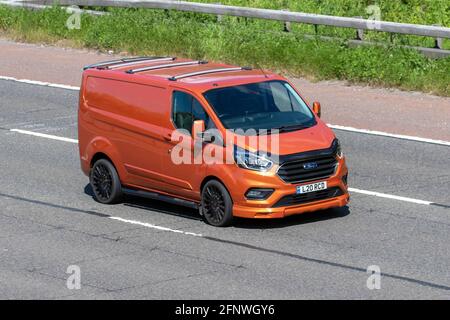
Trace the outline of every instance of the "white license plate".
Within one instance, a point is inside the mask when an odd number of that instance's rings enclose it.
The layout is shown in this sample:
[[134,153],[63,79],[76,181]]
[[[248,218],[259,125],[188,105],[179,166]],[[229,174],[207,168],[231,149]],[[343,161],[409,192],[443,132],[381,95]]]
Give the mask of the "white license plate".
[[327,189],[327,182],[325,181],[323,182],[319,182],[306,185],[297,186],[296,188],[296,192],[297,194],[301,194],[313,192],[322,190]]

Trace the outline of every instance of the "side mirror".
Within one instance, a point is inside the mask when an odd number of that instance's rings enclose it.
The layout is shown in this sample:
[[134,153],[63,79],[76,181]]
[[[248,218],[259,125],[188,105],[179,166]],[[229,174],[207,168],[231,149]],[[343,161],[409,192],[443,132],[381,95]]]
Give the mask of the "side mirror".
[[321,115],[321,106],[319,102],[313,102],[313,111],[320,119]]
[[205,130],[205,122],[202,120],[196,120],[193,122],[192,129],[192,137],[195,142],[197,139],[201,139],[203,138],[203,134]]

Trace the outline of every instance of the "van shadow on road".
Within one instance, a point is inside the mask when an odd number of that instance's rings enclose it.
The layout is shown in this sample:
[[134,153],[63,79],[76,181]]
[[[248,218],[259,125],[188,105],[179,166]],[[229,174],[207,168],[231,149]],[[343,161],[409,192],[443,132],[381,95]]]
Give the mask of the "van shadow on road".
[[333,219],[342,218],[350,214],[350,210],[348,206],[344,206],[346,207],[323,210],[290,216],[280,219],[235,219],[234,223],[234,227],[238,228],[247,229],[271,229],[282,228],[297,225],[301,225],[306,224]]
[[[350,210],[348,206],[344,207],[324,210],[291,216],[281,219],[251,219],[235,218],[233,225],[234,228],[249,229],[271,229],[289,227],[289,226],[305,224],[334,219],[342,218],[350,214]],[[181,217],[193,220],[203,221],[197,210],[160,201],[127,195],[124,198],[122,205],[129,207],[175,216]],[[94,198],[94,195],[90,184],[87,184],[84,189],[84,193]]]
[[[128,207],[141,209],[170,215],[177,216],[189,219],[201,221],[204,220],[199,215],[198,211],[190,208],[175,205],[161,201],[152,200],[141,197],[134,196],[130,195],[125,195],[122,204],[123,205]],[[95,200],[93,191],[91,185],[87,184],[84,189],[84,193],[90,196]]]

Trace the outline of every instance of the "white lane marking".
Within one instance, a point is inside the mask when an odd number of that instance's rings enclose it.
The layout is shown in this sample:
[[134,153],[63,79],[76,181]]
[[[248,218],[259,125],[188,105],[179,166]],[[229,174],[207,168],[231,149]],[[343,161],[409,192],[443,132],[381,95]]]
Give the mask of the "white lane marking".
[[349,188],[347,189],[351,192],[357,193],[374,196],[384,198],[396,200],[413,203],[425,205],[429,205],[434,203],[433,202],[416,199],[407,197],[398,196],[382,193],[371,191],[353,188]]
[[23,83],[42,86],[52,87],[70,90],[79,91],[80,87],[73,86],[60,84],[56,84],[47,82],[33,80],[23,79],[19,79],[12,77],[4,76],[0,76],[0,80],[5,80]]
[[[406,197],[398,196],[360,189],[352,188],[347,189],[351,192],[359,193],[374,196],[390,199],[402,201],[419,204],[425,205],[429,205],[435,203],[433,202],[416,199]],[[28,131],[17,129],[10,129],[10,131],[34,136],[38,137],[67,142],[74,143],[78,143],[78,140],[57,136]],[[179,232],[184,233],[183,230]],[[120,217],[116,219],[121,219]],[[174,232],[176,231],[171,231]]]
[[[413,141],[434,144],[441,145],[450,146],[450,141],[438,140],[405,135],[396,134],[379,131],[364,129],[360,129],[352,127],[344,126],[339,125],[327,124],[330,128],[338,130],[374,135],[394,138]],[[70,90],[79,91],[80,87],[73,86],[60,84],[56,84],[47,82],[39,81],[24,79],[19,79],[12,77],[4,76],[0,76],[0,80],[6,80],[36,85],[51,87],[66,89]]]
[[164,227],[148,223],[146,223],[134,220],[123,219],[123,218],[111,216],[109,218],[114,220],[141,226],[158,230],[165,231],[182,234],[187,235],[189,235],[199,237],[204,237],[202,236],[204,235],[191,232],[188,232],[176,229],[172,229],[167,227]]
[[361,129],[356,128],[337,125],[327,124],[330,128],[338,130],[353,132],[358,133],[388,137],[414,141],[440,145],[450,146],[450,141],[438,140],[431,139],[405,135],[395,134],[378,131],[373,130]]
[[23,130],[19,129],[10,129],[11,132],[14,132],[28,135],[55,140],[72,143],[78,144],[78,140],[69,138],[52,135],[46,134],[30,131]]

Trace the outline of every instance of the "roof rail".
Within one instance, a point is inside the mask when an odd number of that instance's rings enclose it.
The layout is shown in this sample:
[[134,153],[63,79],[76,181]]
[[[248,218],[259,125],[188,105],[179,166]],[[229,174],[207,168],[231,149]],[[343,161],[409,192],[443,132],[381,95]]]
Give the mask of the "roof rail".
[[206,64],[209,62],[202,60],[198,60],[200,61],[190,61],[175,63],[170,64],[166,64],[151,66],[134,69],[128,70],[127,69],[126,73],[133,74],[135,73],[148,71],[160,69],[176,67],[183,66],[199,64]]
[[148,61],[172,61],[176,59],[177,58],[171,57],[160,57],[146,56],[142,56],[144,57],[140,57],[126,58],[108,61],[92,64],[84,67],[83,70],[89,69],[91,68],[106,69],[112,67],[117,67],[138,64]]
[[141,64],[147,62],[167,62],[176,60],[176,57],[158,57],[151,59],[147,59],[139,61],[128,62],[119,64],[117,64],[107,67],[109,69],[113,69],[130,66]]
[[168,80],[173,81],[177,81],[177,80],[189,77],[214,73],[227,72],[237,71],[246,70],[252,70],[252,68],[250,67],[231,67],[229,68],[222,68],[206,70],[199,71],[190,73],[182,74],[170,77]]

